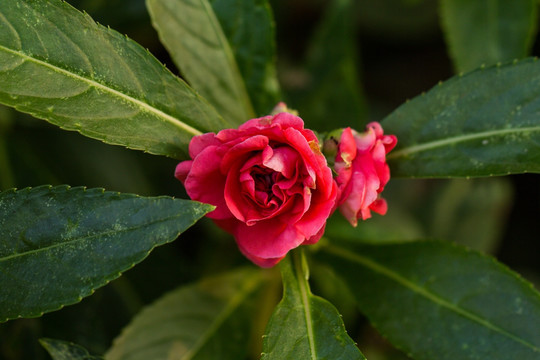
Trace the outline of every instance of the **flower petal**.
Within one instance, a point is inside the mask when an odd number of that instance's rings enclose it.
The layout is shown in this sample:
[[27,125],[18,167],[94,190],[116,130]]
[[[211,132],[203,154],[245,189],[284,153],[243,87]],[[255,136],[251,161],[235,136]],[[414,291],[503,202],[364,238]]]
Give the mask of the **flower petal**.
[[297,230],[294,225],[290,225],[277,219],[270,219],[266,221],[262,221],[252,226],[248,226],[244,224],[238,224],[234,233],[237,243],[244,253],[261,258],[279,258],[285,256],[287,252],[301,244],[306,238]]
[[[220,170],[220,163],[221,157],[219,153],[219,147],[211,146],[205,149],[193,160],[189,172],[185,178],[184,184],[187,192],[191,199],[210,204],[216,206],[216,209],[208,214],[207,216],[214,219],[221,219],[233,217],[227,206],[223,194],[225,181],[225,177]],[[183,171],[185,165],[181,166],[182,162],[178,170]],[[183,175],[182,171],[180,174]]]

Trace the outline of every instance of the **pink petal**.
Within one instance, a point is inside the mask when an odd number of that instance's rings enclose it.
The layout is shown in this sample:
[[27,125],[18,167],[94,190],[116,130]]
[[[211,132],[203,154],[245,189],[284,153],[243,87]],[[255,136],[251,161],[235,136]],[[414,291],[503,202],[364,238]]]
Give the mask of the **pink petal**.
[[344,166],[349,166],[354,158],[356,157],[357,149],[355,139],[352,131],[350,127],[343,129],[338,146],[338,152],[336,158],[336,162],[345,162]]
[[301,244],[305,239],[304,234],[299,233],[294,226],[280,221],[279,219],[270,219],[258,223],[252,226],[248,226],[244,224],[239,224],[235,230],[234,235],[239,246],[245,254],[265,259],[272,258],[279,258],[285,256],[287,252]]
[[243,163],[249,160],[252,156],[251,152],[256,151],[260,151],[267,147],[269,141],[266,136],[256,135],[251,137],[247,138],[235,145],[228,149],[228,150],[223,156],[221,160],[221,169],[223,173],[228,173],[233,164],[238,162]]
[[294,176],[296,172],[298,159],[299,157],[297,152],[293,149],[287,146],[279,146],[281,147],[274,148],[271,156],[263,161],[264,166],[282,174],[287,178],[290,178]]
[[[213,205],[217,208],[206,216],[215,219],[221,219],[228,218],[232,216],[224,200],[224,191],[225,177],[220,170],[220,162],[219,149],[213,146],[205,148],[193,161],[191,168],[185,179],[184,184],[187,192],[191,199]],[[184,165],[180,167],[180,171],[184,171]]]
[[385,215],[386,213],[388,208],[386,200],[382,198],[379,198],[371,204],[369,208],[373,211],[381,215]]
[[183,183],[184,183],[191,169],[193,162],[192,160],[188,160],[186,161],[180,162],[177,166],[175,170],[175,177]]
[[296,224],[297,229],[304,234],[304,235],[307,240],[319,232],[324,228],[327,219],[335,209],[335,205],[337,193],[337,186],[331,177],[331,173],[329,168],[323,168],[324,171],[329,170],[327,176],[330,180],[327,182],[323,182],[324,176],[320,176],[320,187],[318,183],[317,191],[312,192],[309,206],[304,215]]
[[326,222],[321,228],[319,231],[319,232],[307,239],[301,244],[303,245],[311,245],[317,243],[323,235],[325,230]]
[[252,262],[260,267],[265,268],[270,268],[274,266],[282,260],[285,256],[285,255],[281,257],[275,258],[264,258],[258,257],[247,252],[239,245],[239,248],[242,253]]
[[206,133],[201,135],[193,137],[190,142],[189,147],[189,153],[191,158],[193,159],[201,153],[205,149],[210,146],[218,146],[222,144],[216,137],[215,133]]
[[369,152],[374,145],[377,138],[375,131],[371,128],[367,128],[369,129],[366,132],[362,133],[358,133],[355,135],[355,139],[358,153],[359,152]]

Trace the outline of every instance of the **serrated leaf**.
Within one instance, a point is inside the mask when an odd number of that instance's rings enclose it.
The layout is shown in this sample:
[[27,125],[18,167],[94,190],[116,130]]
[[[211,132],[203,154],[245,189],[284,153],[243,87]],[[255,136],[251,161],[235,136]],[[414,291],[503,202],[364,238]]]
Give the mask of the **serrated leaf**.
[[397,135],[399,145],[387,156],[393,176],[416,177],[460,177],[502,175],[529,172],[540,172],[540,119],[537,114],[540,109],[540,88],[536,85],[540,80],[540,63],[535,59],[528,59],[520,62],[478,70],[462,76],[457,76],[402,105],[382,121],[385,133]]
[[0,291],[0,321],[22,317],[35,317],[79,301],[144,259],[154,247],[175,240],[180,233],[192,225],[214,207],[209,205],[165,197],[145,198],[129,194],[123,194],[95,189],[44,186],[16,191],[11,190],[0,193]]
[[263,342],[263,354],[260,360],[279,360],[316,359],[339,360],[365,359],[362,354],[346,331],[342,320],[336,308],[326,300],[311,293],[307,279],[307,264],[297,251],[280,262],[282,274],[284,290],[283,299],[278,305],[268,324]]
[[352,126],[357,129],[363,129],[366,113],[366,104],[360,84],[360,78],[357,67],[358,62],[357,49],[355,37],[355,19],[357,2],[349,0],[331,0],[329,4],[311,42],[306,62],[309,75],[309,84],[299,96],[298,103],[298,109],[301,115],[309,125],[320,131],[330,131],[340,127]]
[[333,267],[337,274],[345,280],[356,299],[360,309],[383,335],[417,360],[474,359],[540,359],[540,295],[531,285],[492,258],[447,243],[431,242],[416,242],[386,245],[340,247],[329,245],[317,253],[317,257]]
[[0,102],[48,121],[65,129],[78,131],[85,135],[109,143],[176,158],[186,158],[188,144],[192,136],[205,132],[218,130],[228,125],[203,98],[199,96],[181,80],[170,72],[149,53],[135,42],[120,34],[97,24],[88,15],[81,13],[61,0],[33,0],[29,1],[0,1]]
[[245,357],[248,348],[250,333],[257,309],[254,301],[259,290],[266,284],[264,272],[254,269],[243,269],[204,279],[195,284],[181,287],[166,295],[145,309],[126,327],[104,357],[108,360],[133,360],[212,359],[241,359]]
[[455,67],[460,72],[473,70],[483,64],[488,65],[509,61],[527,56],[533,42],[537,23],[537,2],[533,0],[515,0],[511,2],[503,0],[441,0],[440,6],[441,22]]
[[59,340],[49,339],[40,339],[40,342],[44,348],[48,351],[53,360],[99,360],[103,359],[102,357],[92,356],[89,354],[87,350],[80,346],[69,342]]
[[275,64],[276,59],[275,26],[271,9],[268,0],[241,1],[237,0],[209,0],[233,52],[240,71],[245,82],[246,88],[258,116],[268,115],[281,98]]
[[254,117],[254,111],[241,74],[228,41],[224,34],[220,24],[208,0],[147,0],[147,6],[151,16],[153,24],[166,48],[185,79],[212,104],[221,115],[232,124],[240,124]]

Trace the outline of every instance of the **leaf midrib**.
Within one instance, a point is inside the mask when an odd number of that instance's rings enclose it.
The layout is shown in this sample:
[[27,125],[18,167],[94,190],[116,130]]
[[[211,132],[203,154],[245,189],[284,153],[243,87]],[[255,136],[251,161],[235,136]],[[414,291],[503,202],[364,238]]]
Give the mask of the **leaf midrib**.
[[111,230],[75,238],[59,243],[57,243],[44,247],[27,251],[21,253],[17,253],[0,258],[0,263],[6,261],[16,258],[30,255],[54,249],[60,247],[79,242],[89,240],[93,238],[128,232],[136,230],[159,223],[182,217],[184,214],[177,214],[175,215],[159,219],[143,224],[134,226],[119,230]]
[[476,315],[449,302],[435,294],[428,291],[388,268],[370,259],[334,245],[327,245],[326,249],[330,252],[338,256],[360,264],[395,281],[404,287],[419,295],[424,297],[440,306],[458,314],[476,323],[507,337],[516,342],[531,349],[536,352],[540,352],[540,348],[493,324],[487,320]]
[[28,61],[50,69],[53,71],[85,83],[92,87],[99,89],[123,100],[133,104],[142,110],[153,114],[160,117],[186,132],[191,134],[194,136],[200,135],[203,133],[197,129],[196,129],[176,118],[136,98],[119,91],[94,80],[85,77],[57,66],[10,48],[0,45],[0,50],[2,50],[13,55],[21,57],[24,61]]
[[313,321],[311,313],[310,298],[310,292],[306,277],[302,268],[302,258],[300,258],[304,255],[297,251],[293,256],[293,260],[295,269],[294,272],[297,280],[300,293],[307,330],[307,336],[310,349],[311,360],[317,360],[317,353],[315,345],[315,337],[313,331]]
[[540,131],[540,126],[536,126],[532,127],[524,127],[509,129],[502,129],[466,134],[428,142],[421,144],[407,147],[394,151],[387,155],[387,159],[394,159],[408,156],[412,154],[461,142],[464,142],[478,139],[499,136],[503,136],[508,134],[526,132],[535,132]]

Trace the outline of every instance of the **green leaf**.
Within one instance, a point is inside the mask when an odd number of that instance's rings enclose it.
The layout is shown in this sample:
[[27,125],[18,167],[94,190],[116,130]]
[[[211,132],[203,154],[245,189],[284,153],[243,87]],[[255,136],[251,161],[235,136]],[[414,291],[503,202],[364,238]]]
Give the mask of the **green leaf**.
[[91,356],[87,350],[78,345],[69,342],[51,339],[40,339],[40,342],[45,349],[46,349],[51,356],[53,360],[99,360],[103,357]]
[[97,24],[87,15],[80,12],[61,0],[33,0],[29,1],[0,1],[0,102],[48,121],[68,130],[75,130],[87,136],[109,143],[176,158],[186,158],[188,144],[192,136],[205,132],[218,130],[228,125],[205,100],[199,96],[181,80],[172,74],[146,50],[125,36]]
[[528,53],[533,43],[537,21],[537,0],[515,0],[510,2],[503,0],[441,0],[440,6],[441,22],[455,67],[460,72],[473,70],[483,64],[490,65],[515,59],[525,57]]
[[427,212],[431,221],[430,225],[429,238],[451,241],[485,253],[493,253],[498,247],[499,242],[505,233],[506,219],[511,206],[512,198],[512,187],[508,178],[473,179],[452,179],[445,183],[438,193],[439,195],[433,207],[427,207]]
[[297,251],[280,262],[284,289],[283,299],[277,307],[268,324],[263,341],[263,354],[260,360],[268,360],[275,359],[284,360],[309,359],[313,360],[320,359],[336,360],[365,359],[353,341],[347,334],[342,320],[336,308],[326,300],[312,294],[309,287],[307,264],[304,257]]
[[254,112],[241,74],[228,41],[225,36],[218,20],[208,0],[146,0],[153,24],[166,48],[185,79],[211,103],[222,116],[232,124],[240,124],[254,117]]
[[[346,283],[339,277],[338,277],[330,266],[315,261],[310,263],[310,267],[309,271],[310,277],[310,282],[320,295],[322,297],[336,308],[344,322],[345,328],[358,328],[359,311],[357,307],[355,298],[350,291]],[[363,352],[365,352],[365,348],[361,347]]]
[[348,247],[329,245],[315,255],[333,267],[337,274],[347,282],[362,312],[366,314],[375,327],[395,345],[417,360],[474,359],[540,359],[540,295],[531,285],[492,258],[447,243],[431,242],[418,242],[386,245],[371,245]]
[[535,59],[529,59],[516,63],[483,69],[461,76],[457,76],[404,104],[384,119],[382,124],[386,133],[397,135],[399,145],[387,156],[393,176],[418,177],[457,177],[503,175],[514,173],[540,172],[540,120],[537,114],[540,109],[540,88],[536,85],[540,80],[540,63]]
[[145,198],[129,194],[123,194],[95,189],[41,186],[17,191],[9,190],[0,193],[0,317],[0,321],[22,317],[35,317],[79,301],[144,259],[154,247],[175,240],[180,233],[192,225],[214,207],[204,204],[165,197]]
[[268,0],[241,1],[237,0],[209,0],[212,6],[231,47],[257,115],[261,116],[268,115],[281,98],[275,64],[276,60],[275,27],[273,16]]
[[252,324],[258,310],[255,306],[258,291],[267,283],[265,273],[257,269],[248,268],[204,279],[195,284],[181,287],[166,295],[145,309],[126,327],[104,357],[109,360],[140,360],[193,359],[242,359],[246,356]]
[[355,33],[356,8],[357,2],[350,0],[332,0],[329,5],[312,41],[307,61],[307,66],[310,77],[310,85],[299,100],[298,108],[302,117],[312,126],[320,130],[330,131],[340,127],[352,126],[362,132],[366,114],[366,104],[361,87],[357,68],[358,60]]

